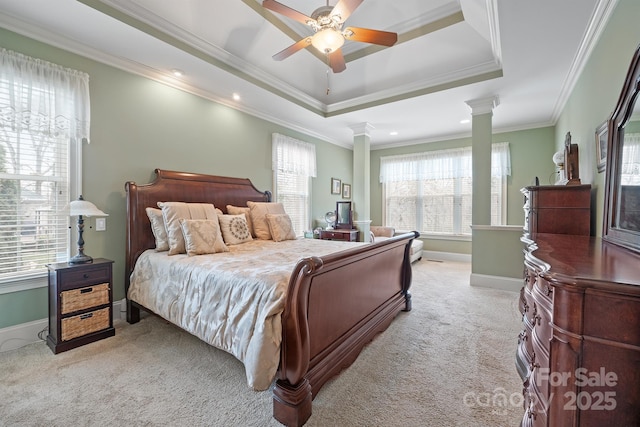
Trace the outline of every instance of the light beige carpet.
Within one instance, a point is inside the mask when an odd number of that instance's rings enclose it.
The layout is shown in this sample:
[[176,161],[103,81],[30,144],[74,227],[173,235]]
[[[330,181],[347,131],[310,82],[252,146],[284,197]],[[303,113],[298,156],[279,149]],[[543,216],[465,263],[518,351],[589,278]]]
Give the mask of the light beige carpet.
[[[469,287],[470,264],[422,260],[414,265],[413,311],[400,314],[388,329],[367,346],[353,365],[323,387],[313,403],[313,413],[308,426],[516,426],[523,413],[520,397],[522,386],[514,366],[517,335],[521,329],[517,293]],[[0,354],[0,426],[279,426],[272,416],[271,392],[254,392],[247,387],[242,364],[231,356],[210,346],[156,317],[150,315],[134,326],[116,320],[116,336],[56,355],[42,342]]]

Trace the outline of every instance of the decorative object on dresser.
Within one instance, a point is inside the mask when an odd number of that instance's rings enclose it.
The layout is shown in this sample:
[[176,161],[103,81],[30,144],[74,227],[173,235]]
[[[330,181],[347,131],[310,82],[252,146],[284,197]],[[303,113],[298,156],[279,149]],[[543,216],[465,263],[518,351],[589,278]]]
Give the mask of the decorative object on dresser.
[[579,176],[579,164],[578,145],[571,142],[571,135],[568,131],[565,138],[564,161],[564,168],[566,175],[566,185],[580,185],[581,183]]
[[591,185],[585,185],[571,186],[555,185],[549,186],[530,186],[520,189],[524,196],[524,204],[523,208],[525,213],[524,231],[525,237],[538,233],[578,234],[583,235],[590,235],[591,223]]
[[104,217],[109,215],[100,210],[92,203],[83,199],[83,195],[80,195],[78,200],[70,202],[69,207],[69,216],[73,217],[77,216],[78,218],[77,228],[78,232],[78,253],[68,261],[71,264],[75,264],[88,263],[92,261],[92,258],[84,253],[84,242],[83,238],[84,224],[83,216],[89,217],[93,216]]
[[640,426],[640,277],[640,227],[636,229],[631,224],[640,224],[640,213],[625,196],[625,182],[632,181],[634,176],[626,166],[626,157],[631,150],[622,149],[630,142],[625,137],[625,130],[634,126],[634,106],[640,87],[640,46],[635,53],[617,105],[608,123],[605,195],[602,238],[576,235],[531,233],[522,237],[526,245],[524,286],[521,291],[520,304],[524,327],[519,337],[516,355],[516,367],[523,381],[524,409],[523,426]]
[[115,335],[112,319],[112,260],[99,258],[90,263],[79,264],[63,263],[48,264],[49,310],[49,332],[46,340],[47,344],[55,354]]
[[353,218],[352,203],[349,201],[340,201],[336,203],[336,214],[335,229],[345,229],[349,230],[353,229]]

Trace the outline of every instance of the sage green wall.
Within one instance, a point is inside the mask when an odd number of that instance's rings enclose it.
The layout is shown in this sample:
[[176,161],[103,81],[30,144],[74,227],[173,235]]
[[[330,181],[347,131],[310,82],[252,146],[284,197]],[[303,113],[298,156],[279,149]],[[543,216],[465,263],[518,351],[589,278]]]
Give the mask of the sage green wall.
[[[114,300],[124,298],[125,206],[124,182],[130,180],[145,184],[153,178],[153,170],[157,168],[250,178],[258,189],[272,191],[271,149],[271,133],[276,132],[314,143],[317,151],[318,176],[312,182],[312,211],[315,218],[334,208],[339,196],[330,196],[330,177],[337,177],[350,182],[353,171],[353,158],[351,150],[316,139],[224,106],[153,81],[0,29],[0,46],[85,72],[90,75],[91,106],[91,144],[83,146],[83,196],[109,214],[106,232],[98,232],[85,228],[85,252],[94,257],[104,257],[114,260]],[[48,317],[46,289],[0,294],[0,328]]]
[[[522,187],[533,184],[537,175],[542,185],[548,183],[549,179],[553,179],[554,165],[551,159],[554,152],[554,127],[549,127],[493,134],[492,142],[510,142],[512,173],[507,182],[507,225],[522,225],[524,216],[523,207],[523,197],[520,191]],[[387,149],[373,150],[371,154],[371,215],[373,224],[382,224],[382,212],[383,208],[382,193],[382,186],[379,181],[380,165],[380,158],[385,156],[430,151],[471,146],[471,138],[461,138]],[[435,251],[471,254],[471,242],[467,241],[438,240],[431,239],[425,239],[425,249]]]
[[640,15],[640,0],[619,0],[615,9],[573,90],[561,114],[556,126],[556,145],[559,150],[563,146],[566,133],[571,132],[573,142],[579,145],[579,170],[582,184],[592,184],[596,197],[592,220],[597,236],[602,236],[605,174],[597,172],[595,145],[595,129],[610,116],[617,103],[632,56],[640,41],[640,26],[638,22]]

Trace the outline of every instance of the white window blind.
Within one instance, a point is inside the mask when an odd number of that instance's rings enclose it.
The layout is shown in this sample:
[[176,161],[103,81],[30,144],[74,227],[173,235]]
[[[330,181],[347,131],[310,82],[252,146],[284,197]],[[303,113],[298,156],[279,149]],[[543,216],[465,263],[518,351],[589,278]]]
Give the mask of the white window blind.
[[311,222],[311,207],[310,178],[316,176],[316,164],[315,145],[275,133],[272,136],[272,168],[274,172],[274,180],[275,200],[283,204],[285,211],[290,216],[296,235],[302,235],[304,231],[310,228]]
[[69,217],[65,209],[70,199],[71,179],[77,166],[70,162],[71,154],[79,154],[71,143],[89,139],[89,96],[88,75],[74,70],[66,69],[51,63],[3,49],[0,53],[0,286],[46,275],[46,263],[67,260],[69,252]]
[[[400,230],[418,230],[425,233],[448,235],[470,235],[472,218],[472,158],[471,147],[466,148],[452,149],[385,157],[381,158],[380,181],[383,185],[384,213],[384,224]],[[502,224],[505,218],[504,211],[506,204],[506,178],[511,172],[509,149],[508,143],[492,144],[492,178],[491,187],[492,224],[497,225]]]

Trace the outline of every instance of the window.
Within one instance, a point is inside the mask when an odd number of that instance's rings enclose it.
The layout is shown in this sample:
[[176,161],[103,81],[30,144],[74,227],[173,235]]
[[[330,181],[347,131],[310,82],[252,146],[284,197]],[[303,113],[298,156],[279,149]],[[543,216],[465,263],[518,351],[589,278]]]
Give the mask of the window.
[[304,231],[309,229],[311,224],[311,207],[310,178],[316,176],[316,168],[315,145],[294,139],[274,132],[272,136],[272,166],[274,173],[274,180],[275,200],[283,204],[285,211],[291,218],[296,235],[301,236]]
[[640,185],[640,133],[629,133],[624,135],[623,149],[620,175],[621,185],[626,186],[636,186]]
[[79,191],[77,184],[80,168],[70,159],[79,159],[80,142],[89,137],[89,108],[88,75],[3,49],[0,52],[0,291],[17,290],[46,285],[46,264],[66,260],[70,252],[69,217],[65,210],[73,191]]
[[[470,235],[472,218],[472,149],[466,148],[442,150],[381,158],[380,181],[383,185],[384,215],[384,224],[400,230],[418,230],[428,234],[451,235]],[[506,203],[506,178],[510,173],[510,160],[508,143],[492,144],[491,221],[492,225],[504,224]]]

